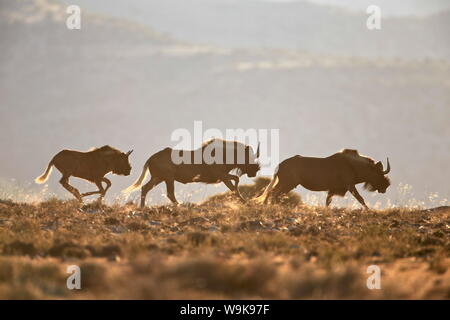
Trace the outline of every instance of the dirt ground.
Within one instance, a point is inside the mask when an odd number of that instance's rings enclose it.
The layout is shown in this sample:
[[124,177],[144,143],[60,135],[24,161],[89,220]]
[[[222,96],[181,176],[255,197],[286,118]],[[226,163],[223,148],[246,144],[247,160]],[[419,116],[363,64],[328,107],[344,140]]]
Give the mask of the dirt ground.
[[[75,201],[51,200],[35,204],[21,204],[8,201],[0,201],[0,299],[205,299],[240,298],[261,299],[450,299],[450,207],[442,207],[429,210],[395,209],[370,211],[304,206],[293,201],[278,205],[239,204],[227,195],[220,195],[202,204],[183,205],[178,207],[161,206],[139,209],[133,204],[108,206],[95,204],[81,206]],[[69,290],[66,286],[69,265],[78,265],[81,271],[81,290]],[[366,271],[370,265],[379,266],[381,289],[368,289],[367,280],[373,274]]]

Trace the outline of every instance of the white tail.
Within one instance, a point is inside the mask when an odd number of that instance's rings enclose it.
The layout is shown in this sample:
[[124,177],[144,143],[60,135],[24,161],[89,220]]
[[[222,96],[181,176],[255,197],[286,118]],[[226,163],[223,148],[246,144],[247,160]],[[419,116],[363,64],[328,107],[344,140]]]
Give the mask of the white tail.
[[275,186],[278,183],[279,179],[277,173],[276,171],[271,181],[264,191],[262,195],[256,198],[255,201],[258,203],[265,203],[270,192]]
[[48,165],[45,172],[40,176],[35,179],[35,181],[37,184],[41,184],[46,182],[48,178],[51,173],[53,164],[52,161],[48,164]]
[[135,182],[135,183],[124,190],[123,189],[123,193],[130,193],[140,187],[147,176],[149,172],[148,167],[148,163],[145,163],[141,175]]

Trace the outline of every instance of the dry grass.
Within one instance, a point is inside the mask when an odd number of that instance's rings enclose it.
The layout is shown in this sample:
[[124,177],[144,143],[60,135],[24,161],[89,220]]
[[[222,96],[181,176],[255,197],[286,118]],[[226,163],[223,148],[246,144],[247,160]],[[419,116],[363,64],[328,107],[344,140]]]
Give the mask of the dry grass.
[[[259,206],[252,204],[242,205],[226,195],[215,196],[201,205],[184,205],[177,208],[162,206],[140,210],[133,204],[108,206],[90,205],[80,208],[76,202],[52,200],[34,205],[0,201],[0,298],[9,299],[61,298],[66,299],[91,298],[184,299],[227,298],[308,299],[312,298],[363,299],[393,298],[450,299],[450,208],[430,210],[394,209],[366,212],[359,210],[331,209],[303,206],[292,195],[284,205]],[[366,288],[367,266],[377,264],[382,270],[382,290],[370,290]],[[71,291],[66,288],[67,265],[80,265],[82,289]],[[242,192],[248,195],[256,192],[244,187]]]

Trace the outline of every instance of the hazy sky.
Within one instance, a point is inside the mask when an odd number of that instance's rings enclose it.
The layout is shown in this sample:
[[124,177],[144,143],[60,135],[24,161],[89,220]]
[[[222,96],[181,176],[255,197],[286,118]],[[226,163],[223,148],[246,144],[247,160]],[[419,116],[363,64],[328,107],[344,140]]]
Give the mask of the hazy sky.
[[[202,120],[205,128],[230,129],[239,128],[280,129],[280,161],[293,155],[326,156],[343,148],[354,148],[378,160],[390,158],[392,166],[392,186],[386,195],[375,195],[362,191],[370,202],[406,204],[411,199],[429,199],[428,194],[438,192],[437,200],[450,199],[448,161],[450,82],[450,55],[448,15],[426,19],[390,19],[379,33],[369,33],[365,26],[366,13],[354,14],[314,5],[264,5],[261,0],[64,0],[100,15],[84,15],[81,31],[66,30],[63,18],[65,9],[52,2],[30,0],[21,2],[2,2],[0,13],[11,11],[6,17],[27,17],[30,3],[42,5],[41,11],[57,8],[60,15],[40,14],[43,20],[23,20],[11,25],[7,19],[0,18],[0,37],[4,45],[0,51],[0,126],[0,149],[9,151],[0,164],[0,199],[16,193],[14,180],[45,194],[45,188],[32,183],[55,153],[64,148],[83,150],[108,144],[123,150],[135,149],[132,158],[133,171],[131,177],[112,177],[111,200],[136,179],[143,164],[151,154],[173,144],[169,139],[174,130],[182,128],[192,129],[194,121]],[[193,184],[188,187],[177,185],[181,201],[197,201],[226,188]],[[48,183],[50,192],[66,198],[68,193],[59,185],[60,173],[54,172]],[[154,203],[165,201],[163,185],[151,194]],[[148,29],[107,18],[112,15],[152,28]],[[214,47],[215,43],[230,44],[231,50]],[[73,179],[85,191],[93,187]],[[405,184],[412,185],[413,195],[406,194]],[[305,199],[309,194],[303,188],[297,188]],[[160,31],[172,35],[173,39],[162,36]],[[213,44],[203,48],[198,43]],[[2,179],[9,186],[2,189]],[[430,6],[439,2],[427,0]],[[246,49],[233,49],[244,44]]]

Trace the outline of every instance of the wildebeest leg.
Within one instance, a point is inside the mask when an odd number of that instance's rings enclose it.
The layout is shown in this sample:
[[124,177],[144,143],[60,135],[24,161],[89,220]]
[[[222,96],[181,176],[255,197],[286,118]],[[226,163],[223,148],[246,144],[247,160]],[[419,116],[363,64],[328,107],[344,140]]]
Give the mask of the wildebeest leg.
[[103,176],[102,181],[106,183],[107,186],[106,187],[104,191],[104,194],[106,194],[106,193],[111,186],[112,184],[110,180],[104,177]]
[[96,183],[97,187],[99,188],[100,196],[98,199],[98,200],[100,204],[103,199],[105,195],[106,191],[103,187],[102,183],[101,182],[101,181],[97,182]]
[[145,199],[147,194],[150,190],[161,182],[162,182],[162,180],[154,177],[152,177],[149,182],[142,186],[141,191],[141,201],[140,206],[141,208],[145,207]]
[[78,190],[72,186],[68,183],[69,179],[70,176],[63,176],[59,181],[62,186],[71,193],[81,202],[82,202],[82,197]]
[[81,197],[84,197],[96,194],[100,194],[103,193],[99,190],[97,191],[88,192],[81,194]]
[[264,206],[266,203],[267,205],[271,196],[271,192],[273,191],[269,191],[266,196],[264,200],[263,198],[263,202]]
[[[245,200],[240,193],[238,187],[239,178],[235,176],[230,175],[231,177],[228,178],[223,180],[224,184],[232,191],[235,192],[235,193],[242,202],[245,202]],[[233,185],[230,179],[232,179],[235,181],[235,185]],[[233,178],[230,178],[233,177],[237,178],[237,180]]]
[[[274,189],[276,188],[276,184],[272,189],[268,189],[267,192],[266,196],[263,202],[263,204],[268,204],[271,198],[273,198]],[[270,186],[266,187],[266,188],[270,188],[268,187]],[[279,184],[279,179],[278,182]]]
[[278,202],[281,191],[280,183],[278,180],[278,184],[268,193],[264,203],[265,204],[269,203],[269,202],[271,199],[273,203]]
[[332,196],[333,198],[334,194],[330,192],[329,191],[326,199],[326,207],[330,207],[328,206],[330,205],[332,201]]
[[179,204],[177,200],[176,199],[174,191],[174,180],[172,179],[168,180],[165,180],[167,191],[167,195],[169,199],[173,202],[173,204],[177,205]]
[[276,186],[272,192],[272,200],[277,203],[280,201],[280,198],[283,193],[280,186]]
[[292,187],[289,185],[281,181],[281,178],[280,180],[277,185],[276,185],[272,191],[272,198],[274,201],[275,202],[279,202],[281,197],[282,196],[290,192],[294,187]]
[[82,194],[81,197],[84,197],[96,194],[100,194],[100,197],[97,199],[100,201],[102,200],[106,192],[106,191],[103,187],[101,182],[102,180],[96,182],[95,183],[99,190],[97,191],[87,192]]
[[349,190],[354,197],[363,205],[365,209],[368,209],[367,205],[366,205],[364,200],[357,190],[355,186],[352,186]]
[[233,180],[234,180],[235,184],[235,191],[238,197],[244,202],[245,202],[245,200],[240,193],[239,188],[238,189],[239,182],[240,180],[238,176],[229,174],[228,177]]

